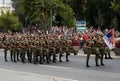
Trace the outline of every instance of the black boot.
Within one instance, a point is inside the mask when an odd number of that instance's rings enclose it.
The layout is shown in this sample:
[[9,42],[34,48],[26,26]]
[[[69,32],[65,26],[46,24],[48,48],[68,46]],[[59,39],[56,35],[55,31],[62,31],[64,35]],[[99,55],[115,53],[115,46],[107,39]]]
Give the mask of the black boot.
[[77,55],[77,53],[78,52],[74,51],[74,55]]
[[59,62],[63,62],[61,58],[63,57],[62,53],[60,53],[59,56]]
[[69,53],[66,53],[66,62],[69,62],[68,55],[69,57]]
[[88,68],[92,66],[86,65],[87,68],[88,66]]

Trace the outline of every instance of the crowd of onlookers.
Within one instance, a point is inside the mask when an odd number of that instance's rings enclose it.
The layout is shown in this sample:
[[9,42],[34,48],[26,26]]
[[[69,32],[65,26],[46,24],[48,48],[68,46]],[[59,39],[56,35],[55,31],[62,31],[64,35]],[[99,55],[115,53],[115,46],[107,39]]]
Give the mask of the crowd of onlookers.
[[[44,30],[40,30],[40,29],[34,26],[32,27],[24,28],[23,31],[23,33],[33,33],[31,34],[35,33],[46,34],[58,34],[71,35],[69,34],[75,35],[76,34],[81,36],[86,35],[91,35],[89,34],[95,35],[96,33],[99,34],[104,34],[104,35],[108,33],[110,31],[107,29],[101,30],[99,26],[97,29],[93,27],[86,28],[88,29],[85,31],[79,31],[77,32],[75,27],[71,27],[69,28],[65,26],[59,26],[61,27],[55,26],[54,26],[48,30],[49,29]],[[120,32],[115,30],[114,33],[115,38],[120,37]]]

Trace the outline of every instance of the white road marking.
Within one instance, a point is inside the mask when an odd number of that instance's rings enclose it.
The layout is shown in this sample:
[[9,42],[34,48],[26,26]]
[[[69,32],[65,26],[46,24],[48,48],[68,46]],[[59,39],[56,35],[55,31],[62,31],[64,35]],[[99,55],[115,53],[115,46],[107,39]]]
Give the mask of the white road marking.
[[52,68],[65,69],[69,69],[67,70],[72,69],[74,68],[66,67],[57,66],[47,65],[38,65],[36,66],[48,67]]
[[15,71],[6,69],[0,69],[0,73],[1,77],[0,75],[0,81],[77,81],[79,80],[75,80],[64,78],[56,77],[44,75],[32,73],[26,72]]

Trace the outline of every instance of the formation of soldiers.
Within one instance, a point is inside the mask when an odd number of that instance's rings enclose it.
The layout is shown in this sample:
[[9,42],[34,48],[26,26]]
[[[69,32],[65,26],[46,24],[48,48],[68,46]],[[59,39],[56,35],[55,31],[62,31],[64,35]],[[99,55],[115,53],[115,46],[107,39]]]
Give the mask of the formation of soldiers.
[[112,58],[110,54],[110,50],[106,44],[105,43],[103,39],[103,35],[101,34],[97,34],[95,35],[90,35],[89,38],[85,43],[83,49],[84,53],[88,54],[87,55],[86,62],[86,67],[90,67],[89,63],[90,55],[93,54],[95,55],[95,63],[98,68],[99,64],[98,62],[100,58],[100,65],[103,66],[104,66],[103,59],[105,55],[105,59],[112,59]]
[[[69,31],[67,35],[62,34],[64,33],[59,33],[61,34],[55,32],[50,34],[44,35],[46,34],[39,34],[41,35],[35,33],[31,34],[0,34],[0,48],[3,49],[4,49],[4,57],[5,61],[8,61],[7,55],[9,54],[8,51],[10,51],[10,57],[11,61],[16,62],[20,60],[20,61],[24,63],[28,60],[31,63],[37,64],[38,63],[42,64],[45,62],[50,63],[51,61],[54,63],[56,63],[58,59],[60,63],[61,61],[62,63],[62,57],[66,56],[65,57],[65,58],[67,62],[69,61],[68,56],[72,53],[74,53],[74,55],[77,55],[78,51],[78,49],[76,52],[76,47],[75,49],[72,45],[72,40],[76,38],[77,37],[79,41],[79,45],[85,45],[83,46],[79,46],[82,47],[85,54],[87,54],[86,61],[86,67],[90,67],[89,63],[90,55],[93,54],[95,55],[95,62],[96,66],[99,66],[99,58],[100,60],[100,65],[104,66],[103,60],[105,55],[105,59],[112,59],[112,57],[110,55],[110,51],[106,44],[105,43],[103,39],[104,34],[101,32],[97,32],[95,31],[91,33],[91,30],[89,31],[85,33],[74,33],[74,35],[70,34],[72,33],[70,32]],[[85,41],[84,42],[83,35],[87,35],[88,39],[89,40]]]
[[59,62],[62,62],[62,58],[64,55],[67,62],[69,61],[68,57],[70,54],[72,52],[76,54],[78,54],[74,50],[71,44],[72,44],[72,41],[73,37],[69,36],[67,36],[65,40],[62,35],[33,35],[35,34],[26,35],[20,36],[22,35],[8,35],[4,34],[6,35],[0,35],[0,48],[3,49],[4,49],[4,58],[7,63],[8,59],[7,57],[9,53],[7,52],[10,51],[10,57],[11,61],[16,62],[20,60],[21,62],[25,63],[27,59],[30,63],[38,64],[37,63],[43,64],[45,62],[50,63],[52,61],[54,64],[57,60],[57,56],[59,56]]

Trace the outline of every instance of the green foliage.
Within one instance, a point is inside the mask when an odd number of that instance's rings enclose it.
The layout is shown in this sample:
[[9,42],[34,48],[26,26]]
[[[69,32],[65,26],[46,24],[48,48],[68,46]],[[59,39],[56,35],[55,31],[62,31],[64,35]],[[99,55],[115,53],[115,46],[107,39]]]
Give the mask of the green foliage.
[[[50,13],[51,9],[53,10],[52,14],[54,15],[52,16],[57,16],[54,14],[59,14],[63,19],[62,24],[60,25],[73,26],[74,24],[74,14],[72,10],[68,5],[64,4],[59,0],[31,0],[33,1],[29,0],[12,0],[13,2],[13,7],[15,8],[15,12],[17,16],[19,16],[20,21],[24,24],[26,23],[24,23],[25,21],[25,17],[27,21],[30,25],[31,22],[35,22],[36,24],[36,21],[39,25],[40,26],[44,28],[45,30],[48,27],[50,27]],[[56,22],[55,20],[54,22]],[[70,20],[70,24],[69,22]],[[65,14],[62,14],[63,13]]]
[[[28,0],[11,0],[15,3],[12,4],[15,9],[15,11],[14,11],[16,16],[19,16],[20,23],[21,21],[23,24],[24,27],[25,18],[25,16],[27,13],[26,14],[27,11],[25,11],[24,7],[25,9],[25,1],[30,1]],[[27,10],[27,7],[26,9]],[[25,12],[25,13],[24,14],[24,12]]]
[[104,19],[100,11],[98,11],[98,17],[96,17],[96,21],[95,19],[97,25],[100,27],[104,26],[105,24]]
[[[70,6],[73,10],[75,14],[75,16],[78,21],[79,19],[84,19],[84,13],[83,13],[84,12],[84,5],[86,4],[84,2],[87,0],[66,0],[67,4],[70,5]],[[84,4],[83,4],[84,3]]]
[[86,8],[87,8],[85,13],[86,17],[87,23],[89,23],[89,25],[95,26],[97,28],[99,25],[102,29],[109,28],[110,28],[109,25],[111,24],[111,20],[113,20],[114,16],[118,15],[114,12],[112,12],[114,11],[110,8],[111,4],[110,2],[113,0],[88,0],[87,3]]
[[62,8],[62,12],[61,10],[59,13],[61,16],[63,20],[62,23],[62,25],[70,27],[73,26],[75,26],[75,19],[73,15],[74,15],[74,13],[70,7],[71,6],[65,5],[66,6],[63,10]]
[[[64,25],[69,27],[74,26],[75,26],[75,19],[78,20],[85,20],[87,21],[87,25],[91,26],[91,25],[97,28],[99,26],[103,29],[107,28],[111,28],[111,21],[115,21],[114,18],[117,14],[118,13],[120,13],[120,0],[12,0],[13,2],[13,6],[15,9],[15,15],[19,16],[19,20],[21,21],[24,26],[26,21],[29,25],[33,25],[31,23],[35,22],[33,23],[40,25],[38,26],[45,29],[50,27],[50,12],[52,9],[52,13],[54,17],[53,22],[54,25]],[[112,11],[115,10],[116,12]],[[117,19],[119,22],[118,18]]]
[[120,14],[120,0],[113,0],[111,3],[111,8],[115,11]]
[[2,13],[0,16],[0,27],[1,31],[6,32],[9,30],[16,30],[20,28],[21,26],[20,22],[18,21],[18,17],[14,16],[14,14],[9,12],[8,10],[6,13]]
[[113,28],[118,29],[118,21],[117,17],[114,17],[111,21],[110,28]]

